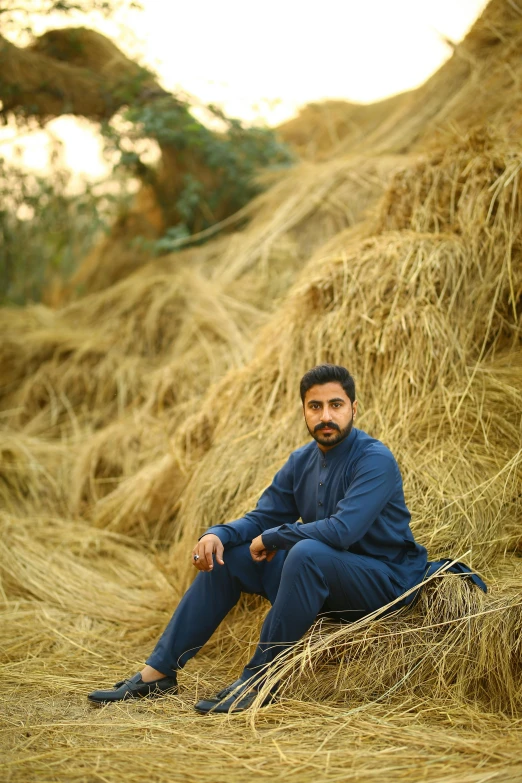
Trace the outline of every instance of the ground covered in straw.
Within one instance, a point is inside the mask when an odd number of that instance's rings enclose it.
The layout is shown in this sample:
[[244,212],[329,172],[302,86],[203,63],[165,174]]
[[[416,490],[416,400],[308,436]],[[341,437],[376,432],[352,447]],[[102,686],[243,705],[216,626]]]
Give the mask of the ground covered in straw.
[[[350,137],[356,152],[343,147],[281,175],[245,210],[243,227],[200,246],[155,260],[114,285],[85,295],[55,311],[43,306],[0,310],[0,499],[2,778],[9,781],[166,783],[170,781],[271,779],[472,783],[522,780],[522,340],[522,207],[519,82],[522,77],[522,15],[515,3],[494,0],[450,61],[423,88],[390,105],[390,116],[371,115],[369,138]],[[197,716],[192,703],[235,679],[253,649],[268,604],[245,596],[203,651],[180,675],[180,694],[155,701],[90,708],[85,694],[137,671],[193,576],[189,555],[195,539],[208,525],[234,519],[250,508],[290,451],[307,440],[297,393],[301,373],[322,360],[346,364],[357,378],[361,414],[358,425],[389,445],[401,465],[414,533],[433,558],[463,558],[488,581],[488,595],[454,575],[433,578],[412,609],[347,625],[318,623],[271,672],[279,697],[275,704],[234,716]]]

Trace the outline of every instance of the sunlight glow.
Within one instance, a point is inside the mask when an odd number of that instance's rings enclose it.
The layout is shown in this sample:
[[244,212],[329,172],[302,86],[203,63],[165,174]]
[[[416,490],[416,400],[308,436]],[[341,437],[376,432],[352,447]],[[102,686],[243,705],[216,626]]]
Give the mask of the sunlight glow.
[[[193,0],[189,3],[142,0],[143,10],[115,16],[110,20],[93,19],[92,26],[113,39],[124,51],[155,70],[166,89],[188,93],[203,103],[216,102],[228,115],[275,125],[293,116],[300,107],[308,102],[334,98],[358,102],[371,102],[414,87],[426,80],[451,54],[450,41],[459,42],[488,2],[484,0],[368,0],[325,0],[319,5],[309,0],[266,0],[261,4],[246,4],[241,0]],[[49,124],[52,134],[63,141],[63,161],[78,173],[97,179],[107,170],[94,124],[62,116]],[[15,141],[23,149],[22,164],[43,170],[49,164],[48,141],[40,131]],[[0,135],[0,155],[12,153],[14,142],[7,142],[12,131],[7,127]],[[36,33],[57,25],[54,19],[40,20]],[[125,27],[132,35],[121,34]]]

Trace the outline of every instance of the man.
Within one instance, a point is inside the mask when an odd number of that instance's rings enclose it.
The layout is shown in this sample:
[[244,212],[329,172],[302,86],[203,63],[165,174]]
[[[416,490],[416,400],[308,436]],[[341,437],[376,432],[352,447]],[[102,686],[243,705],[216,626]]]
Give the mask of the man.
[[[404,500],[402,481],[397,462],[386,446],[353,426],[357,411],[354,380],[344,367],[326,364],[313,368],[302,377],[300,388],[305,422],[313,441],[295,451],[262,495],[255,510],[236,521],[211,527],[199,540],[192,552],[192,561],[198,572],[142,671],[107,691],[95,691],[88,696],[90,702],[103,703],[177,691],[177,671],[200,650],[244,592],[260,594],[273,604],[265,620],[255,654],[236,681],[212,698],[195,704],[199,713],[247,710],[255,698],[268,666],[278,654],[303,636],[321,612],[349,623],[388,604],[422,580],[427,570],[427,551],[416,543],[409,526],[410,515]],[[406,604],[411,596],[394,606]]]

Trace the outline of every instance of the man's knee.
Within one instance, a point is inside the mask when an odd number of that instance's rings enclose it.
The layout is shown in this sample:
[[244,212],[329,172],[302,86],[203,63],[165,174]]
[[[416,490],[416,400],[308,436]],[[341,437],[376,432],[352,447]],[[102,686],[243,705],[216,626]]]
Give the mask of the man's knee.
[[326,545],[313,539],[303,539],[295,544],[289,551],[285,564],[285,568],[301,565],[305,563],[315,563],[318,555],[323,552],[324,552]]

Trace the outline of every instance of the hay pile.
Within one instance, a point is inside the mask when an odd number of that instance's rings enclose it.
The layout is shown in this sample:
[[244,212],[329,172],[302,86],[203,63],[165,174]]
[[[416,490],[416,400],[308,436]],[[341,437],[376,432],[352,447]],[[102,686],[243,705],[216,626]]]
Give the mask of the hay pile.
[[402,93],[371,104],[358,104],[337,100],[329,100],[308,104],[300,110],[297,116],[281,124],[278,128],[279,135],[298,152],[300,157],[307,160],[325,160],[335,154],[341,143],[345,149],[351,149],[378,127],[403,103],[410,98],[410,93]]
[[[514,105],[512,81],[503,81],[466,124],[433,127],[430,115],[402,151],[372,149],[296,166],[247,208],[247,225],[231,235],[154,262],[115,285],[53,312],[43,306],[1,311],[0,526],[3,613],[2,704],[8,729],[2,733],[6,781],[170,781],[273,779],[441,782],[517,781],[521,780],[522,496],[522,150],[506,122],[488,123]],[[307,440],[296,390],[301,373],[320,360],[349,365],[358,381],[362,428],[386,442],[399,458],[416,536],[433,557],[461,557],[478,569],[491,586],[488,596],[454,576],[436,577],[410,611],[340,627],[319,623],[272,672],[282,697],[274,706],[229,718],[201,718],[192,711],[194,699],[233,679],[253,650],[267,604],[245,596],[204,650],[182,673],[180,695],[159,701],[89,710],[85,692],[137,670],[193,574],[188,556],[195,537],[210,524],[234,518],[250,507],[291,450]],[[447,67],[459,76],[466,53],[477,52],[470,73],[520,73],[513,54],[522,50],[522,17],[515,4],[494,0]],[[459,107],[451,97],[448,116]]]

